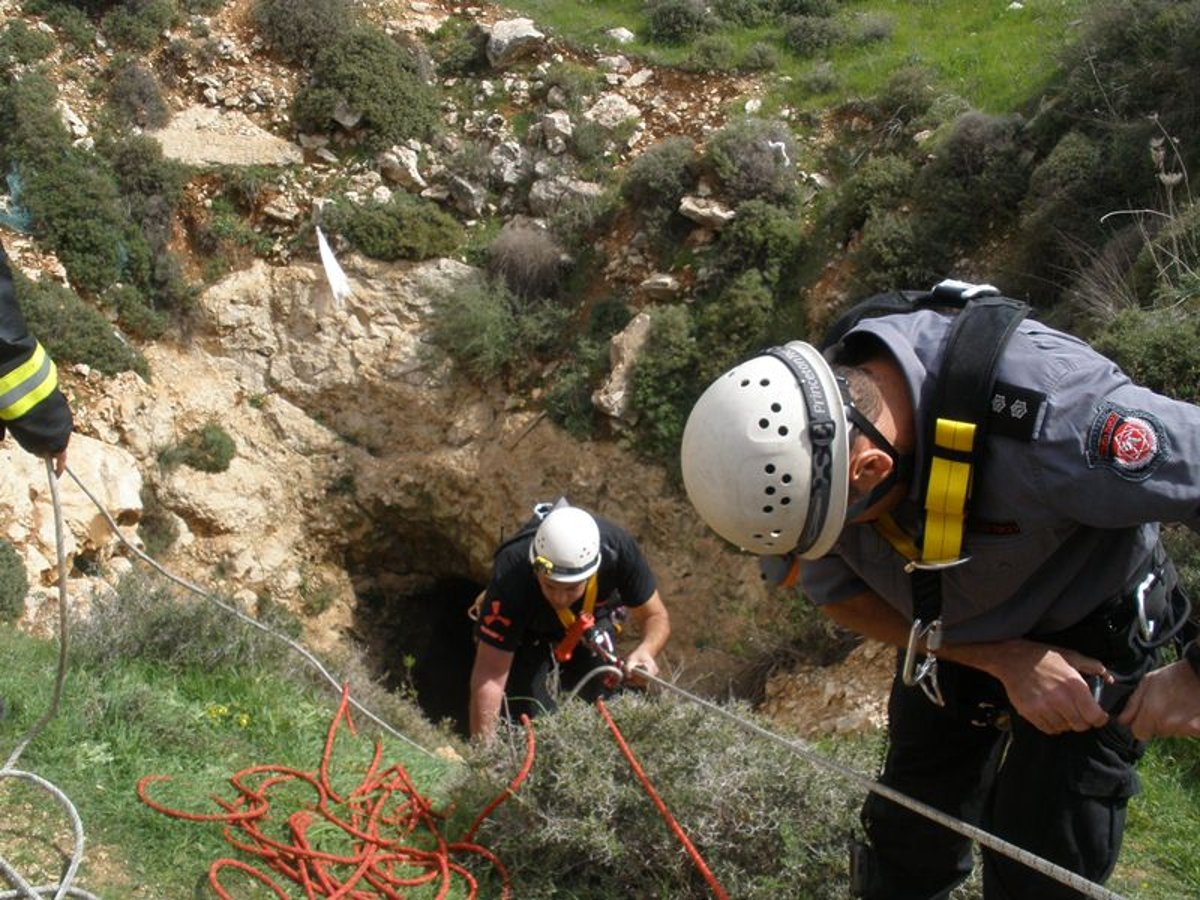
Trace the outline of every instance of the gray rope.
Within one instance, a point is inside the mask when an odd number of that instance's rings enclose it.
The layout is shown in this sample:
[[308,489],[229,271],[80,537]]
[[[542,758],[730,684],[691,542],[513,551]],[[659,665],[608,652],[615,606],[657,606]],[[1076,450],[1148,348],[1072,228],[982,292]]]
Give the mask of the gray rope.
[[[115,520],[101,502],[82,482],[69,466],[65,470],[84,493],[98,509],[119,541],[142,561],[153,568],[170,581],[199,596],[249,625],[284,643],[304,658],[337,692],[341,693],[342,685],[310,651],[302,645],[216,598],[195,584],[172,573],[129,541],[119,529]],[[350,696],[349,701],[350,705],[390,734],[432,758],[442,760],[442,758],[402,733]]]

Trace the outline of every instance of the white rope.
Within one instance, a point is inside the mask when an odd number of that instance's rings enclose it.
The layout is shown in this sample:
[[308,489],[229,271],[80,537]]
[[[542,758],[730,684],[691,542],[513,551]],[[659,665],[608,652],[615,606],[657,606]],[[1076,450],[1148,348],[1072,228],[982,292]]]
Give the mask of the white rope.
[[[284,643],[300,655],[340,694],[343,686],[310,651],[302,645],[216,598],[195,584],[172,573],[129,541],[119,529],[115,520],[101,502],[82,482],[69,466],[65,470],[84,493],[98,509],[119,541],[145,563],[153,568],[170,581],[199,596],[249,625]],[[349,704],[390,734],[434,759],[445,760],[402,733],[357,701],[350,695]]]
[[16,762],[29,744],[57,714],[67,673],[69,634],[64,526],[57,480],[52,458],[46,457],[46,467],[53,507],[57,555],[59,629],[59,651],[57,671],[50,704],[46,711],[19,741],[0,771],[0,778],[15,778],[28,781],[48,792],[59,802],[71,820],[74,837],[74,847],[68,867],[60,883],[55,886],[31,886],[0,856],[0,870],[17,889],[0,894],[0,898],[23,897],[36,900],[52,891],[55,900],[70,896],[96,899],[89,893],[70,887],[83,860],[84,834],[82,822],[74,805],[62,791],[50,782],[32,773],[15,769]]
[[958,819],[876,781],[842,764],[823,756],[798,740],[790,740],[711,702],[639,668],[637,674],[707,709],[735,722],[740,726],[785,747],[812,764],[831,770],[859,787],[882,796],[915,813],[977,842],[981,845],[1024,864],[1034,870],[1095,900],[1126,900],[1121,895],[974,825]]

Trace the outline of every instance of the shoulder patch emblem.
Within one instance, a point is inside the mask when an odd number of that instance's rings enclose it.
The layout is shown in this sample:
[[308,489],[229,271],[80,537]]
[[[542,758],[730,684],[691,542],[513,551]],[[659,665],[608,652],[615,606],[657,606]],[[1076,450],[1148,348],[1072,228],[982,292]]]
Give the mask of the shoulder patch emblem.
[[1133,481],[1140,481],[1150,476],[1161,460],[1163,453],[1163,428],[1158,419],[1147,412],[1127,409],[1105,402],[1098,409],[1089,432],[1086,449],[1087,462],[1090,468],[1104,466],[1113,469],[1120,477]]

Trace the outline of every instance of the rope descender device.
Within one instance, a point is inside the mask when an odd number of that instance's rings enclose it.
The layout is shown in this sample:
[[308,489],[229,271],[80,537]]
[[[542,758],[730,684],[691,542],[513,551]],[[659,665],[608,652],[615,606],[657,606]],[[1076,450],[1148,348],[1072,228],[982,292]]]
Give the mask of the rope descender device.
[[594,616],[586,610],[575,617],[567,629],[564,637],[554,649],[554,658],[560,663],[564,663],[570,659],[576,647],[587,631],[594,627],[595,623]]

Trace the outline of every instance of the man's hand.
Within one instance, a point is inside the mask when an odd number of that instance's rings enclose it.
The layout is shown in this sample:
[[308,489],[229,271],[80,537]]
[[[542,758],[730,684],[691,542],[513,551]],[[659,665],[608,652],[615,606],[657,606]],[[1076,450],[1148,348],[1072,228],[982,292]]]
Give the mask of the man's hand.
[[1111,682],[1111,676],[1101,662],[1074,651],[1026,640],[1013,640],[995,644],[986,670],[1001,681],[1016,712],[1045,734],[1058,734],[1070,731],[1085,731],[1107,724],[1108,716],[1093,696],[1092,691],[1084,676],[1089,674]]
[[65,470],[67,458],[67,449],[65,448],[59,452],[50,456],[50,459],[53,465],[56,476],[61,477]]
[[1180,661],[1151,672],[1140,682],[1117,721],[1132,728],[1134,736],[1141,740],[1164,736],[1200,736],[1200,679],[1187,662]]
[[632,684],[644,684],[646,680],[638,675],[637,669],[651,676],[657,676],[659,670],[654,656],[640,646],[627,656],[625,660],[626,666],[626,677]]

